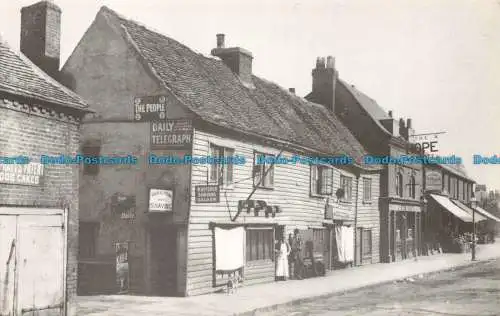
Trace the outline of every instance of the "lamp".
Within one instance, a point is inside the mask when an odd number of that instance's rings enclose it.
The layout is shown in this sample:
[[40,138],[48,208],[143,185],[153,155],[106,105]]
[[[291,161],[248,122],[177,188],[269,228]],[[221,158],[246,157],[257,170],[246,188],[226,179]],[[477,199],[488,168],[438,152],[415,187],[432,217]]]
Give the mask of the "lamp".
[[474,261],[476,260],[475,256],[476,236],[475,217],[475,209],[477,206],[477,201],[475,197],[473,195],[470,200],[471,207],[473,211],[472,223],[473,223],[472,242],[471,256],[471,260]]

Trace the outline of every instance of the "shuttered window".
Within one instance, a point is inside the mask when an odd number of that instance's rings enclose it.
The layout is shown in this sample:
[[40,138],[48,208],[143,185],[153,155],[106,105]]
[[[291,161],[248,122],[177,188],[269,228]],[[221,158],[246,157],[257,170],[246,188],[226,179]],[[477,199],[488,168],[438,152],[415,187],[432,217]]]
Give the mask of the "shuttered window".
[[[227,164],[211,164],[209,168],[209,176],[210,182],[214,183],[218,183],[220,185],[231,185],[233,182],[233,166],[232,162]],[[230,148],[223,147],[212,144],[210,144],[210,156],[215,158],[230,157],[234,156],[234,149]]]
[[344,197],[341,198],[342,201],[350,202],[352,199],[352,179],[353,178],[342,175],[340,177],[340,181],[341,187],[344,191]]
[[371,259],[372,253],[372,233],[371,229],[363,229],[362,232],[362,243],[361,248],[362,246],[362,252],[363,262],[372,260]]
[[273,229],[247,229],[246,234],[246,261],[268,260],[272,260],[274,251],[273,242]]
[[311,168],[311,193],[314,195],[331,195],[333,191],[333,169],[327,166],[323,166],[313,165]]

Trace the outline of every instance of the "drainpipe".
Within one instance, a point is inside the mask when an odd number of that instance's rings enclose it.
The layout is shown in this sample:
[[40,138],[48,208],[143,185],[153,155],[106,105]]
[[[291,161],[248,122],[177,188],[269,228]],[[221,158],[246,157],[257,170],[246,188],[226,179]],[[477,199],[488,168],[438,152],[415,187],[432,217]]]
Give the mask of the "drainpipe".
[[358,201],[359,187],[360,185],[359,181],[360,177],[360,173],[358,172],[356,176],[356,181],[357,185],[356,190],[355,209],[354,220],[354,265],[357,265],[357,221],[358,205]]

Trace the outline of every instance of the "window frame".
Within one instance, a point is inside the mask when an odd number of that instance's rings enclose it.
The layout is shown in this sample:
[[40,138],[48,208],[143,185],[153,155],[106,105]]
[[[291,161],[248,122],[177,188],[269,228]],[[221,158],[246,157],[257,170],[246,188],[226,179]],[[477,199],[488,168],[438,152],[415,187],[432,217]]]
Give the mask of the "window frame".
[[404,196],[404,183],[403,185],[404,179],[403,174],[402,172],[398,170],[396,173],[396,195],[401,198],[405,197]]
[[[372,178],[368,177],[363,177],[363,202],[372,202],[373,198],[372,189],[373,189]],[[369,196],[368,198],[366,197],[367,193],[367,186],[369,189]],[[369,183],[368,187],[367,184],[367,183]]]
[[347,203],[351,203],[352,201],[352,183],[353,177],[342,174],[340,176],[340,186],[344,191],[344,196],[339,200],[342,202]]
[[333,193],[333,179],[334,175],[332,166],[314,164],[310,166],[310,195],[316,197],[331,196]]
[[[262,262],[267,262],[274,261],[274,247],[275,249],[274,231],[272,228],[256,227],[247,227],[245,234],[245,260],[246,264],[250,264]],[[268,242],[267,248],[265,242]],[[264,244],[260,244],[261,241]],[[255,256],[257,258],[252,258]]]
[[[226,188],[231,188],[234,184],[234,169],[233,162],[229,164],[210,164],[207,171],[208,173],[208,182],[212,184],[216,184],[220,186]],[[234,157],[235,151],[236,149],[209,142],[209,153],[211,157]],[[213,154],[217,151],[217,155]],[[214,179],[214,174],[217,179]],[[230,155],[227,154],[229,151]]]
[[[253,187],[272,190],[274,187],[275,173],[275,169],[276,163],[267,164],[265,160],[263,164],[256,164],[258,156],[264,156],[264,159],[268,157],[272,157],[272,158],[276,159],[276,155],[259,151],[254,151],[253,158],[252,174],[253,182]],[[256,181],[257,177],[257,168],[259,174],[264,175],[268,169],[269,171],[261,182],[260,177],[259,176],[259,181]]]
[[[101,155],[102,147],[101,142],[97,140],[89,140],[84,143],[82,147],[82,152],[83,156],[93,157],[97,157]],[[100,164],[84,164],[83,167],[83,175],[93,176],[97,176],[99,174],[100,170]]]
[[415,175],[411,175],[410,180],[410,196],[412,199],[416,199],[416,179]]
[[[92,259],[94,259],[97,257],[98,249],[98,242],[100,227],[100,223],[91,221],[80,221],[78,228],[79,243],[78,254],[78,260],[81,261]],[[84,242],[81,238],[86,235],[92,237],[92,245],[89,247],[88,243]],[[82,257],[82,249],[92,249],[89,251],[90,255],[84,254]],[[82,230],[90,227],[91,231],[87,231],[89,234],[82,233]]]
[[[360,253],[359,251],[361,258],[360,257],[361,264],[367,263],[371,263],[373,259],[373,233],[372,228],[366,228],[360,227],[361,233],[360,248],[361,246]],[[366,245],[365,238],[365,234],[366,234],[369,233],[369,239],[368,248]],[[368,250],[370,251],[365,253],[366,249],[370,249]]]

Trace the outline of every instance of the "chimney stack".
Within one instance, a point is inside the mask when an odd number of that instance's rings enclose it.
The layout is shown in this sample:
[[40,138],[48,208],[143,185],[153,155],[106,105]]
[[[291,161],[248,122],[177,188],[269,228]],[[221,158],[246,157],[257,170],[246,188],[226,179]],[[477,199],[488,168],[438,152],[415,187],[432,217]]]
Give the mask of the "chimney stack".
[[58,81],[60,61],[60,44],[61,22],[61,9],[51,1],[41,1],[21,9],[21,29],[20,48],[21,52],[46,73]]
[[293,94],[295,94],[295,88],[289,88],[289,92]]
[[325,57],[318,57],[316,60],[316,68],[312,72],[313,81],[312,84],[312,93],[306,98],[310,101],[321,104],[328,108],[328,109],[335,112],[335,93],[338,74],[335,68],[335,60],[333,56],[328,56],[325,63]]
[[393,112],[392,111],[388,111],[388,114],[391,119],[393,116]]
[[214,56],[218,57],[230,68],[233,73],[237,75],[242,83],[249,88],[253,88],[252,77],[252,62],[253,58],[252,53],[242,48],[238,47],[225,48],[225,34],[217,34],[217,48],[212,49],[211,54]]

